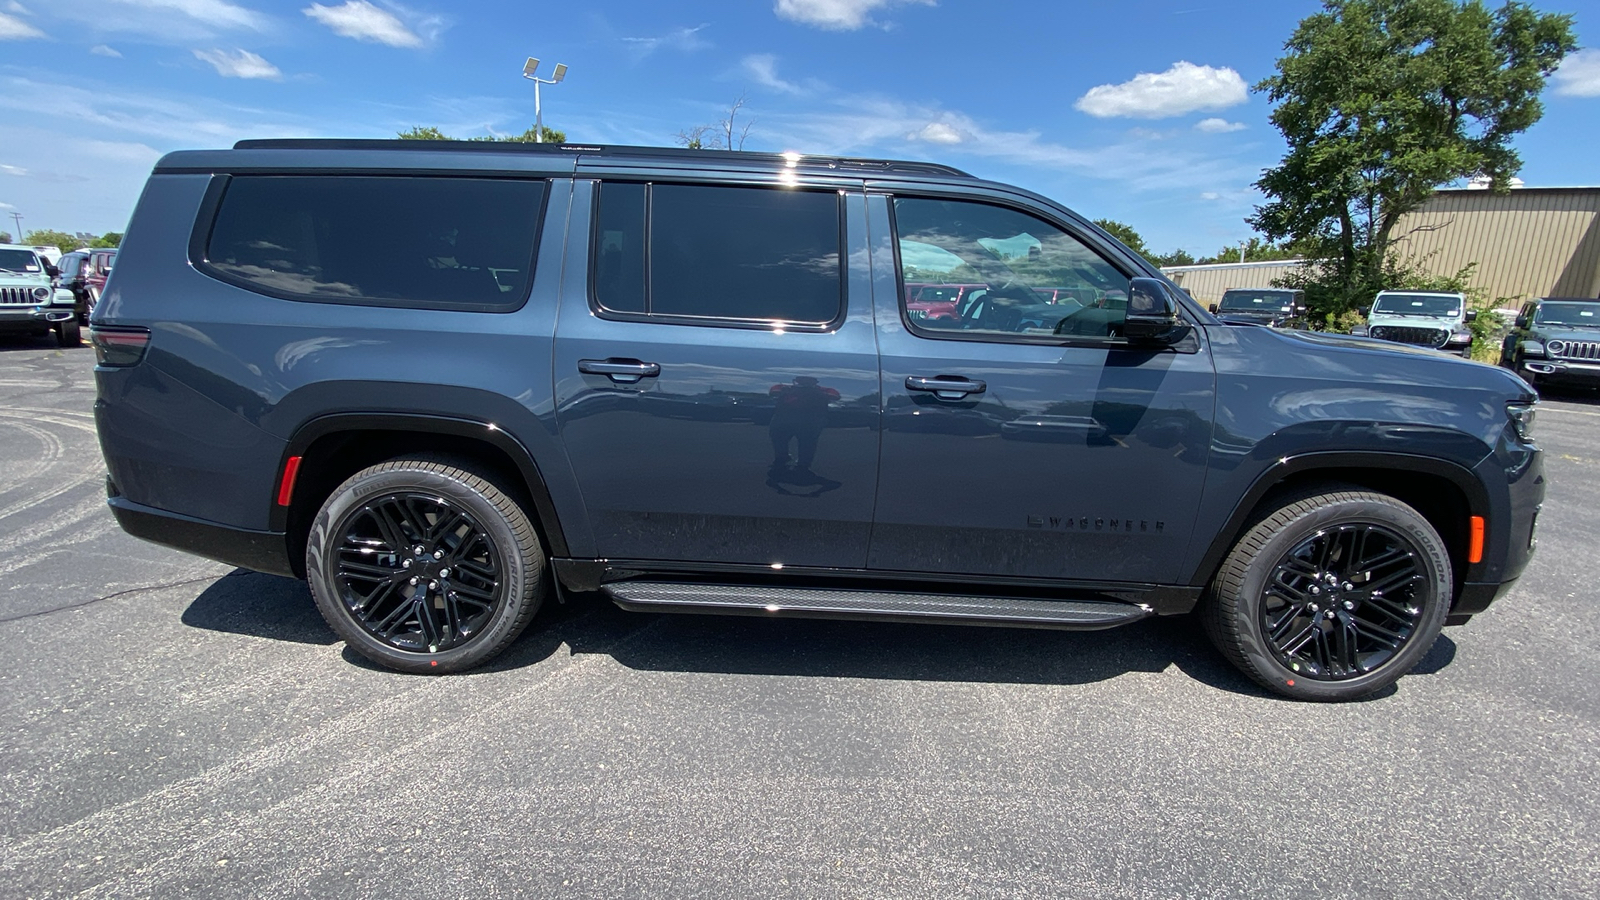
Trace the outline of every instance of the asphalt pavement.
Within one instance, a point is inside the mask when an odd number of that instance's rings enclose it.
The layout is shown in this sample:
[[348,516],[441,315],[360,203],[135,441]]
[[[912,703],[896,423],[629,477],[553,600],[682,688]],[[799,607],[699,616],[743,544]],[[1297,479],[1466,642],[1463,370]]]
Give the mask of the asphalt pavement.
[[1536,423],[1550,483],[1535,560],[1514,594],[1464,627],[1448,629],[1417,671],[1379,698],[1337,706],[1288,702],[1262,692],[1220,660],[1189,619],[1158,620],[1102,634],[632,614],[592,601],[547,609],[508,654],[486,669],[444,679],[381,671],[349,653],[320,619],[303,584],[192,558],[122,535],[103,504],[103,465],[94,436],[92,351],[55,349],[49,340],[0,338],[0,798],[0,897],[274,896],[939,897],[1600,897],[1600,611],[1592,577],[1600,543],[1600,399],[1570,395],[1547,400]]

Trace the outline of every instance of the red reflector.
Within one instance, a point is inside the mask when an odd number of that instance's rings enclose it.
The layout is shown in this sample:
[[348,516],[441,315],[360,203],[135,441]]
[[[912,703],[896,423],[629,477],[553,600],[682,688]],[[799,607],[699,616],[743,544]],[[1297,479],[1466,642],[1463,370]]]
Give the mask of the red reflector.
[[302,458],[301,456],[293,456],[288,459],[285,464],[277,500],[278,505],[286,507],[290,505],[295,481]]
[[1485,518],[1480,516],[1471,516],[1470,521],[1469,547],[1466,561],[1474,564],[1482,562],[1485,533]]

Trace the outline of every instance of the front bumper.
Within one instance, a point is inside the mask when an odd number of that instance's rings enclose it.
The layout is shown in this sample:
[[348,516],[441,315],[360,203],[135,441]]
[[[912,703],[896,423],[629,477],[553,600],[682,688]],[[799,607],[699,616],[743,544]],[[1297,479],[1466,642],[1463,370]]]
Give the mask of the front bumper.
[[1567,384],[1594,387],[1600,387],[1600,363],[1567,361],[1557,358],[1535,359],[1527,359],[1523,361],[1523,368],[1542,382],[1554,384]]
[[76,315],[75,307],[71,305],[60,305],[52,303],[33,305],[0,305],[0,330],[21,331],[33,331],[51,326],[58,322],[69,320]]

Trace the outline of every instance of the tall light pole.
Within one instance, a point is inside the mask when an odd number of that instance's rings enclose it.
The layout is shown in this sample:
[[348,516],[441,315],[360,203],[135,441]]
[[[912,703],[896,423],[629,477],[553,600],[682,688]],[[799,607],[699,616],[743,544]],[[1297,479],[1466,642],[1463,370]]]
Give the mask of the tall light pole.
[[538,78],[535,74],[540,63],[539,59],[531,57],[526,62],[523,71],[523,77],[534,82],[535,88],[536,121],[535,126],[535,142],[542,142],[542,114],[540,96],[540,86],[544,84],[554,85],[561,82],[564,78],[568,67],[564,64],[556,64],[552,79],[547,80]]
[[17,233],[14,238],[15,242],[19,244],[23,243],[23,237],[21,223],[22,218],[20,213],[14,212],[11,215],[15,222]]

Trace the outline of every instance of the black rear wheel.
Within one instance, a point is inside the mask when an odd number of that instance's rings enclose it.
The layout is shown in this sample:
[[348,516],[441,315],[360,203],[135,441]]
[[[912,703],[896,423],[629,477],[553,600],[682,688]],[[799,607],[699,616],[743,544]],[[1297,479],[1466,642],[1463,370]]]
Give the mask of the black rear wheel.
[[1296,699],[1345,701],[1386,688],[1415,666],[1437,638],[1451,599],[1451,568],[1447,550],[1432,525],[1412,508],[1387,495],[1352,490],[1320,493],[1289,502],[1252,528],[1232,551],[1212,584],[1204,612],[1208,632],[1221,651],[1246,674],[1267,688]]
[[332,493],[314,522],[307,545],[307,577],[323,616],[354,650],[380,664],[405,671],[439,673],[468,669],[497,655],[519,635],[542,603],[544,558],[531,522],[509,493],[466,461],[417,458],[393,460],[358,472]]

